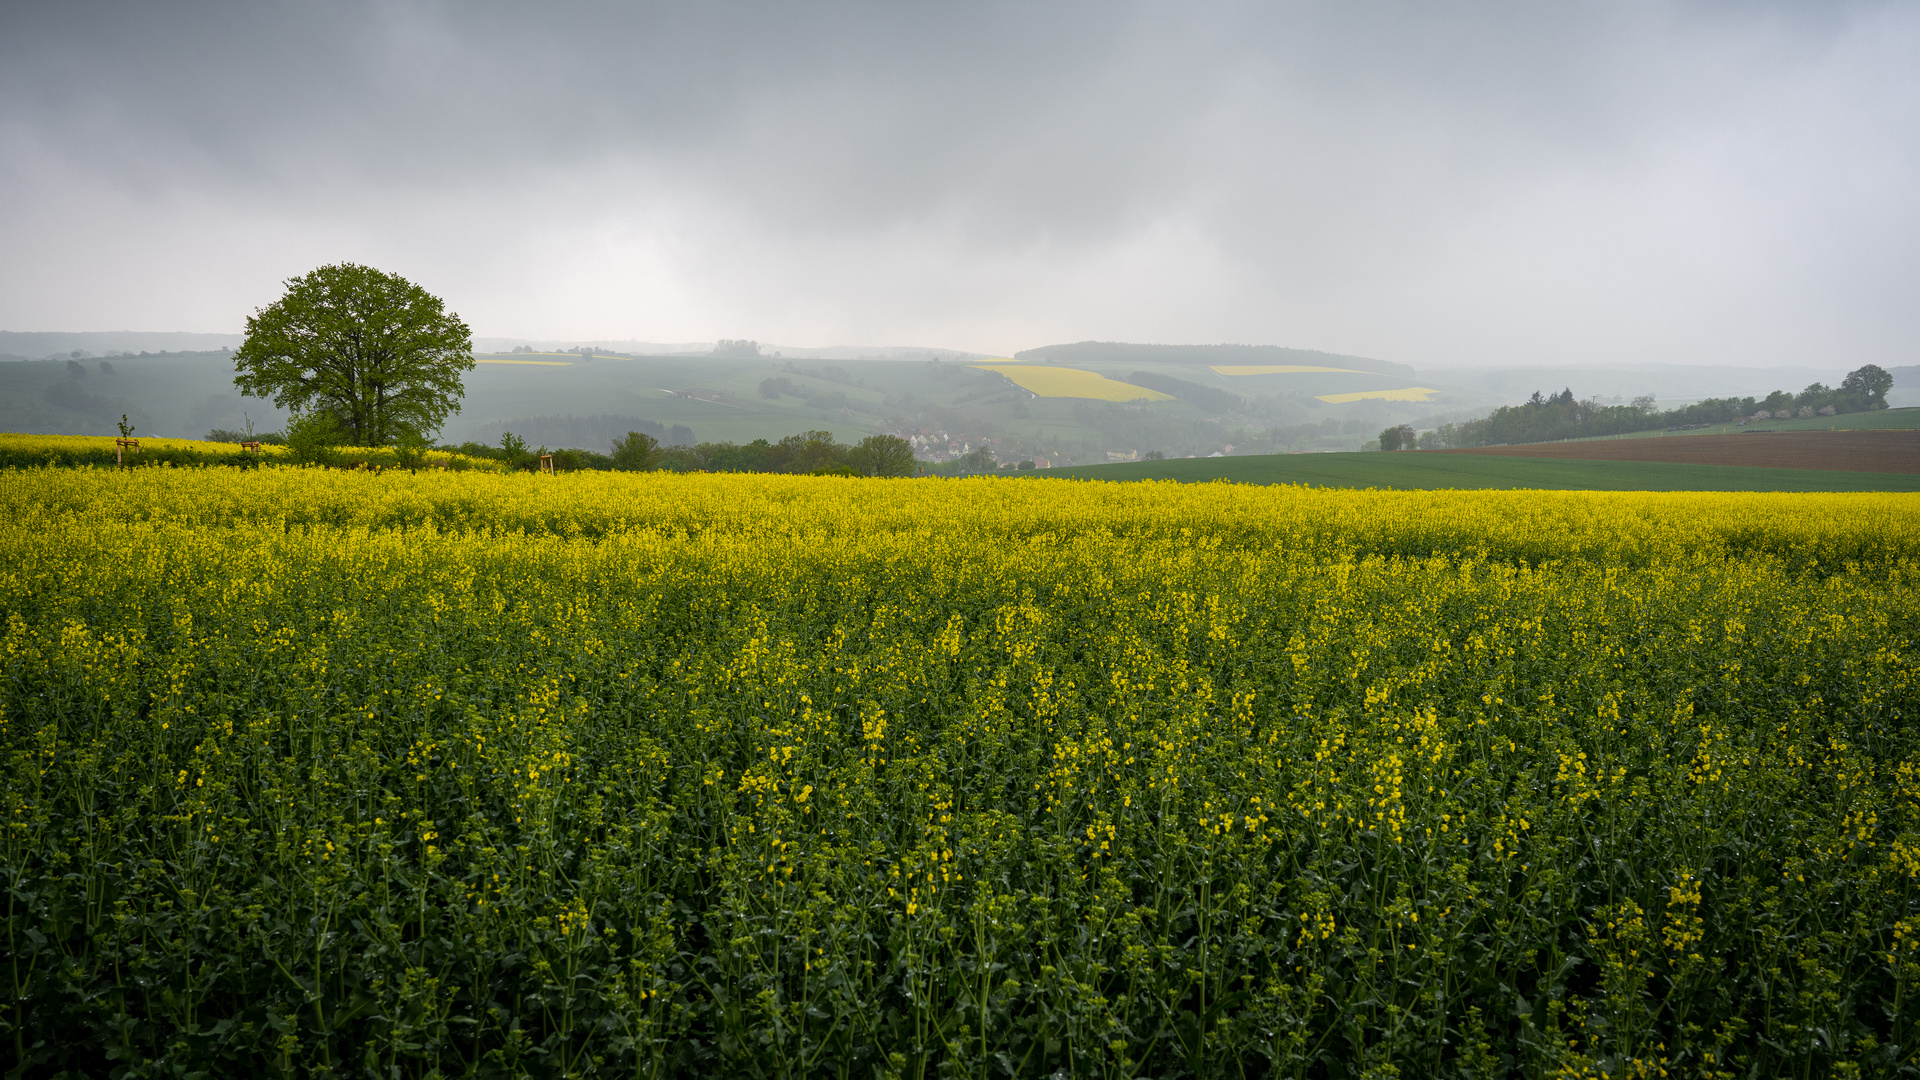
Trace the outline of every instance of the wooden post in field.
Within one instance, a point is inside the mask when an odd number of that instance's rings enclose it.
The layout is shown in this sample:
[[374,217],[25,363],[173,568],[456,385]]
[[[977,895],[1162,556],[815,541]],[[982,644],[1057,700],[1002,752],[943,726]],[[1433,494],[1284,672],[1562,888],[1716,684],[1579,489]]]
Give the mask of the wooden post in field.
[[554,463],[554,459],[552,454],[547,454],[539,456],[539,470],[545,473],[551,475],[555,472]]
[[245,452],[257,455],[263,454],[260,441],[244,441],[239,444]]
[[118,437],[116,441],[116,467],[123,467],[128,464],[125,460],[125,454],[139,454],[139,438]]

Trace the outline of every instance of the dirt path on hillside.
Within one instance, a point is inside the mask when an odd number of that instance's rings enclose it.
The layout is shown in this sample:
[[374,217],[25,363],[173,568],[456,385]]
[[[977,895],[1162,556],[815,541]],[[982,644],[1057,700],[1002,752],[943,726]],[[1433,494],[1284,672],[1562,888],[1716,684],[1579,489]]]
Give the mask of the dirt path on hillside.
[[1827,432],[1785,432],[1715,435],[1680,435],[1415,452],[1433,454],[1477,454],[1540,458],[1681,463],[1869,472],[1920,473],[1920,431],[1907,430]]

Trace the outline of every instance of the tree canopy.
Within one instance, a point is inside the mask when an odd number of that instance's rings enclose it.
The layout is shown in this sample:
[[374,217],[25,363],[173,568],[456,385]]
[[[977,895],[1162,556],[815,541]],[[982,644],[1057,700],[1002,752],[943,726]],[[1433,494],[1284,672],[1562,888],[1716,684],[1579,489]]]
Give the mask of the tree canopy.
[[1885,394],[1893,387],[1893,376],[1877,365],[1867,364],[1847,374],[1840,387],[1842,391],[1856,396],[1865,403],[1867,408],[1885,408]]
[[285,296],[247,319],[245,340],[234,355],[237,387],[246,395],[272,399],[276,405],[298,413],[322,413],[331,418],[354,445],[379,446],[437,430],[449,412],[457,413],[464,388],[460,375],[474,366],[470,328],[437,298],[406,279],[370,267],[343,263],[321,267],[288,282]]
[[[1379,446],[1382,451],[1412,450],[1416,447],[1416,434],[1411,425],[1401,425],[1384,429],[1379,438]],[[1540,397],[1536,390],[1535,398]]]
[[613,442],[610,455],[614,469],[624,471],[647,471],[656,465],[660,457],[660,444],[653,436],[637,431],[629,431],[624,438]]
[[919,469],[911,445],[904,439],[894,435],[880,434],[866,437],[846,453],[848,467],[862,476],[895,477],[912,476]]

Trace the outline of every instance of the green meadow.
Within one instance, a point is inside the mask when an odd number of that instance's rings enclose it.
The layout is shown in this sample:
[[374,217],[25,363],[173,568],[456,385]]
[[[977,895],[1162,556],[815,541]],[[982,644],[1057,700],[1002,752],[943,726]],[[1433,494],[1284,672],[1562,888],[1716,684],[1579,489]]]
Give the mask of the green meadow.
[[1920,475],[1638,462],[1609,462],[1453,454],[1394,454],[1374,452],[1245,456],[1162,460],[1042,470],[1029,475],[1118,481],[1169,480],[1191,483],[1225,481],[1254,484],[1302,484],[1332,488],[1453,489],[1637,490],[1641,491],[1920,492]]

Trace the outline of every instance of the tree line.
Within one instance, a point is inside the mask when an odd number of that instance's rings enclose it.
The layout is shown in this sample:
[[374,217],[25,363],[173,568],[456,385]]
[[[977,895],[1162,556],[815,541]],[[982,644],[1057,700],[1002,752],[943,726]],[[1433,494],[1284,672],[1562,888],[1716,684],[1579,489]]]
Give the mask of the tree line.
[[918,475],[922,469],[906,439],[891,435],[871,435],[854,444],[839,443],[830,431],[810,430],[772,442],[760,438],[749,443],[707,442],[689,446],[664,446],[650,434],[634,431],[613,442],[606,453],[580,448],[530,448],[523,439],[509,432],[494,446],[471,442],[441,448],[470,457],[501,461],[515,469],[537,470],[542,457],[550,456],[556,471],[580,470],[710,472],[743,472],[870,477],[902,477]]
[[1381,450],[1460,448],[1531,443],[1661,430],[1680,430],[1741,421],[1828,416],[1887,408],[1885,396],[1892,386],[1893,376],[1877,365],[1867,364],[1849,373],[1837,388],[1815,382],[1800,392],[1776,391],[1763,398],[1749,396],[1707,399],[1670,410],[1659,410],[1651,397],[1642,397],[1627,405],[1603,405],[1594,400],[1576,401],[1571,388],[1543,397],[1537,390],[1525,404],[1501,407],[1483,419],[1445,425],[1417,435],[1408,424],[1386,429],[1380,435]]

